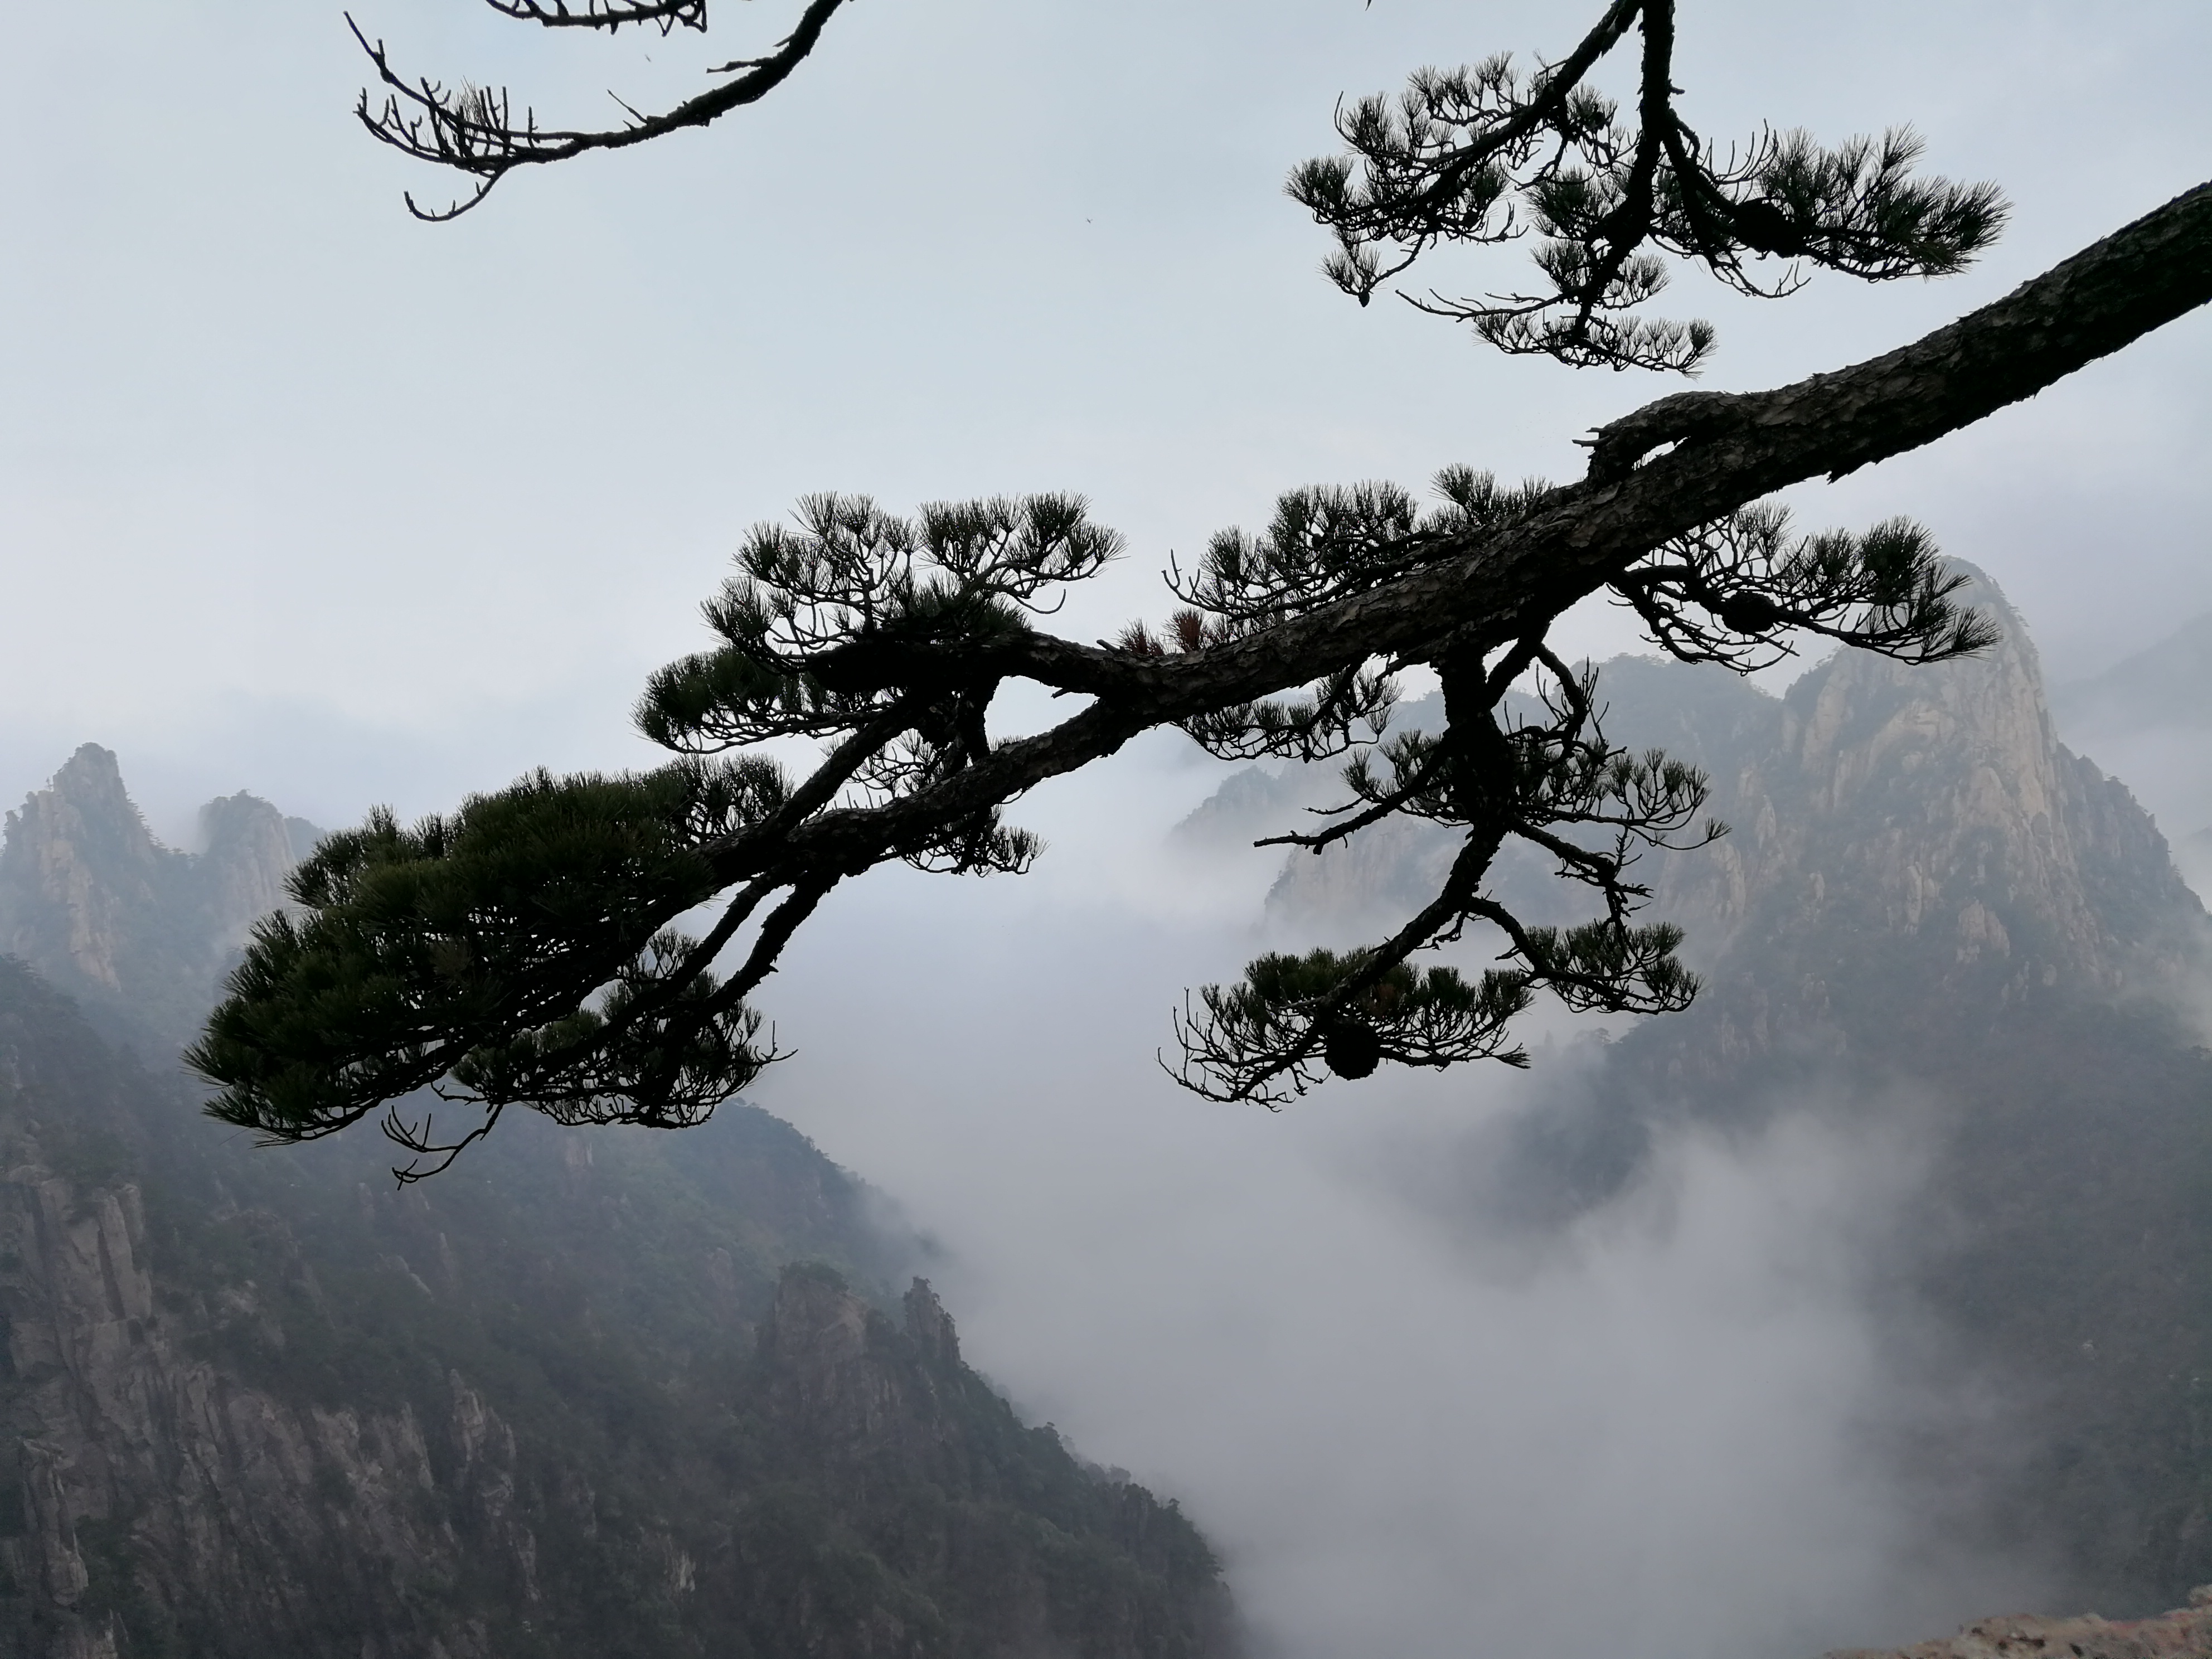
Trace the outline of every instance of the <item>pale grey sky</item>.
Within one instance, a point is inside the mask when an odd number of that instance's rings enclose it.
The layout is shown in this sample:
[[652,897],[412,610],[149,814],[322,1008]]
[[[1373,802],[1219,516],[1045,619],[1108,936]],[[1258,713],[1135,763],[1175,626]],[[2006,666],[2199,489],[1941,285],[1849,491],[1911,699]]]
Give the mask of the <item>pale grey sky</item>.
[[[1225,523],[1257,520],[1282,487],[1382,475],[1418,483],[1445,461],[1568,475],[1577,432],[1671,386],[1500,359],[1393,302],[1361,313],[1314,275],[1323,240],[1279,190],[1291,163],[1328,148],[1334,96],[1395,85],[1416,63],[1564,46],[1587,7],[1418,0],[1214,0],[1214,3],[873,0],[838,20],[815,58],[766,105],[644,150],[511,180],[471,220],[439,228],[408,220],[398,196],[440,180],[370,144],[346,113],[363,67],[334,6],[290,0],[116,0],[27,13],[0,66],[0,191],[11,229],[0,260],[0,531],[10,599],[0,623],[0,794],[28,787],[86,738],[117,746],[164,826],[213,792],[248,787],[327,822],[380,799],[422,811],[524,768],[641,759],[623,714],[645,672],[697,641],[692,616],[743,526],[819,488],[872,491],[893,504],[983,491],[1079,489],[1132,539],[1132,557],[1070,623],[1099,629],[1158,605],[1152,573]],[[2002,181],[2019,210],[1996,253],[1966,278],[1867,291],[1829,280],[1788,306],[1754,307],[1685,280],[1669,298],[1723,326],[1710,386],[1766,384],[1884,349],[1996,293],[2197,179],[2211,151],[2212,11],[2196,4],[1865,1],[1845,8],[1692,0],[1680,60],[1692,114],[1711,133],[1801,122],[1824,136],[1917,121],[1938,171]],[[2198,316],[1964,437],[1803,500],[1813,516],[1920,515],[2012,592],[2061,672],[2093,668],[2212,601],[2205,548],[2212,325]],[[364,0],[360,15],[412,68],[539,89],[549,114],[591,119],[690,82],[682,67],[757,47],[792,8],[722,6],[708,42],[552,40],[463,0]],[[1509,250],[1425,273],[1468,291],[1512,279]]]

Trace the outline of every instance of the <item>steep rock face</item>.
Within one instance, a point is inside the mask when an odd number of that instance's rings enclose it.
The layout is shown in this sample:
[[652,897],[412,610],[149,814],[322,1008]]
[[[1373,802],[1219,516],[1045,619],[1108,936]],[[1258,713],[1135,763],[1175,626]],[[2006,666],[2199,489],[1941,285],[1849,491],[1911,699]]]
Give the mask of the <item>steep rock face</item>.
[[[1884,1267],[1881,1318],[1900,1352],[1967,1355],[2009,1406],[2003,1467],[1948,1467],[1953,1447],[1918,1447],[1916,1469],[1945,1469],[1948,1491],[1976,1493],[1974,1520],[1993,1547],[2054,1564],[2066,1601],[2118,1612],[2160,1607],[2212,1575],[2212,1486],[2201,1380],[2212,1375],[2212,1060],[2188,1006],[2207,967],[2206,918],[2152,821],[2124,788],[2057,740],[2033,651],[2018,619],[1985,583],[1972,597],[2001,624],[2002,638],[1981,658],[1924,669],[1846,652],[1799,679],[1784,699],[1683,666],[1625,659],[1601,671],[1609,735],[1632,749],[1656,744],[1708,769],[1725,840],[1640,866],[1656,890],[1649,915],[1681,923],[1705,987],[1688,1012],[1643,1023],[1579,1066],[1536,1070],[1524,1112],[1470,1132],[1446,1180],[1449,1199],[1493,1231],[1557,1228],[1636,1182],[1661,1139],[1688,1123],[1738,1127],[1783,1110],[1905,1115],[1929,1161],[1924,1194]],[[1370,898],[1441,867],[1441,837],[1413,833],[1345,887]],[[1535,921],[1559,921],[1560,884],[1539,865],[1500,863],[1492,889]],[[1275,897],[1279,910],[1303,903],[1334,855],[1292,860]],[[1291,927],[1328,905],[1282,915]]]
[[457,1543],[450,1522],[427,1502],[436,1489],[424,1437],[412,1413],[321,1408],[276,1397],[194,1352],[193,1330],[265,1319],[259,1287],[249,1280],[212,1286],[214,1305],[185,1311],[156,1292],[142,1187],[120,1176],[131,1160],[114,1129],[134,1079],[94,1046],[70,1008],[12,964],[0,963],[9,981],[0,1011],[0,1413],[15,1448],[14,1469],[0,1465],[0,1494],[15,1484],[14,1536],[0,1537],[0,1622],[25,1656],[201,1652],[485,1652],[481,1631],[434,1619],[414,1590],[449,1576]]
[[113,752],[87,744],[56,774],[48,788],[34,793],[6,819],[6,845],[0,852],[0,880],[8,896],[0,919],[0,946],[11,955],[43,957],[100,989],[119,994],[138,967],[132,947],[145,916],[172,908],[185,867],[182,856],[158,848],[125,792]]
[[[1684,927],[1686,954],[1713,981],[1707,1006],[1725,1008],[1727,1052],[1784,1042],[1835,1050],[1846,1018],[1953,1023],[2058,998],[2112,1000],[2163,988],[2205,957],[2206,921],[2155,826],[2123,787],[2057,741],[2032,641],[2001,594],[1982,580],[1966,596],[2000,625],[1998,643],[1976,659],[1921,668],[1847,650],[1808,672],[1776,700],[1721,670],[1623,658],[1600,671],[1608,738],[1632,750],[1657,746],[1705,769],[1713,787],[1709,809],[1731,832],[1711,847],[1648,855],[1636,873],[1655,889],[1650,915]],[[1426,823],[1394,819],[1320,856],[1292,854],[1268,902],[1278,925],[1349,939],[1371,938],[1431,898],[1457,847],[1454,837]],[[1581,891],[1555,879],[1547,861],[1510,848],[1494,868],[1488,888],[1528,921],[1577,920]]]
[[[954,1325],[925,1280],[913,1282],[896,1323],[820,1271],[799,1267],[785,1274],[758,1343],[762,1400],[783,1431],[783,1454],[815,1469],[870,1555],[897,1580],[919,1589],[897,1647],[882,1618],[852,1650],[1006,1655],[1010,1659],[1064,1654],[1200,1656],[1231,1653],[1236,1645],[1229,1603],[1210,1553],[1179,1512],[1127,1480],[1080,1466],[1050,1429],[1024,1428],[1004,1401],[962,1363]],[[786,1644],[809,1632],[789,1620],[758,1644],[763,1653],[822,1650]]]
[[[0,955],[0,1650],[33,1659],[474,1659],[491,1656],[860,1659],[1227,1659],[1236,1644],[1216,1564],[1175,1507],[1079,1464],[1048,1431],[1031,1431],[963,1363],[950,1317],[918,1284],[895,1323],[845,1284],[883,1285],[915,1245],[876,1219],[881,1203],[786,1125],[740,1103],[683,1136],[567,1132],[528,1118],[428,1188],[394,1190],[378,1146],[357,1139],[261,1152],[199,1115],[183,1078],[118,1054],[23,963]],[[11,822],[0,888],[12,940],[107,1012],[107,1025],[149,1051],[203,1010],[223,946],[281,895],[283,874],[314,832],[247,795],[216,801],[204,815],[204,854],[175,854],[152,842],[104,750],[85,750]]]
[[1809,1083],[1828,1098],[1866,1099],[1901,1085],[1932,1148],[1924,1233],[1905,1244],[1898,1267],[1900,1323],[1933,1315],[1956,1350],[2000,1377],[2016,1402],[2011,1466],[1959,1474],[1986,1492],[1981,1521],[2000,1546],[2040,1553],[2063,1565],[2081,1601],[2112,1611],[2159,1607],[2212,1574],[2212,1523],[2197,1389],[2212,1362],[2212,1248],[2201,1197],[2212,1176],[2212,1065],[2188,1012],[2208,963],[2206,918],[2152,821],[2124,787],[2057,741],[2033,649],[2018,620],[1986,585],[1972,597],[2002,624],[2002,638],[1981,659],[1919,670],[1847,653],[1792,686],[1770,741],[1722,785],[1721,809],[1738,831],[1716,848],[1667,861],[1654,911],[1682,920],[1702,946],[1709,982],[1688,1014],[1646,1024],[1614,1048],[1581,1097],[1555,1101],[1528,1132],[1540,1188],[1601,1192],[1628,1177],[1660,1125],[1786,1109]]
[[304,820],[283,816],[270,803],[244,792],[209,802],[198,814],[202,853],[196,856],[195,872],[202,915],[216,942],[224,949],[243,944],[252,922],[290,903],[284,883],[292,867],[310,852],[321,833]]
[[1236,1650],[1226,1596],[1205,1542],[1172,1506],[1079,1463],[1048,1430],[1030,1430],[963,1361],[951,1318],[918,1281],[893,1322],[824,1265],[781,1266],[805,1242],[871,1272],[891,1253],[871,1237],[857,1190],[786,1127],[744,1108],[664,1152],[667,1138],[521,1134],[454,1187],[404,1193],[365,1182],[367,1157],[337,1164],[248,1151],[192,1120],[177,1091],[105,1048],[63,1000],[18,964],[0,960],[0,1650],[33,1659],[195,1654],[225,1659],[469,1659],[497,1655],[957,1659],[1215,1659]]
[[1654,912],[1683,922],[1728,996],[1737,1039],[1758,1042],[1834,1024],[1839,1000],[1878,1018],[1944,1020],[2063,998],[2108,1000],[2165,986],[2203,953],[2204,918],[2154,826],[2122,787],[2056,740],[2033,647],[2017,617],[1985,582],[1969,595],[2002,629],[1998,643],[1977,659],[1916,669],[1861,653],[1843,653],[1792,685],[1763,750],[1716,779],[1716,809],[1735,829],[1717,847],[1664,860]]
[[319,832],[248,793],[218,799],[200,814],[206,850],[195,855],[156,842],[126,793],[113,752],[88,743],[6,820],[4,846],[0,846],[0,952],[23,957],[112,1024],[118,1019],[157,1048],[186,1042],[253,921],[285,904],[284,878]]

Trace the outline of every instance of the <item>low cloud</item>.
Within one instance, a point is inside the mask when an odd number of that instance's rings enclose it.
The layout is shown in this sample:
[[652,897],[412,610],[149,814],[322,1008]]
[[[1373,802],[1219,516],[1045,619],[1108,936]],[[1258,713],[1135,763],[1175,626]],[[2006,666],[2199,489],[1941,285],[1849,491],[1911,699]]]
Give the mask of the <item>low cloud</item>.
[[1139,757],[1077,797],[1045,798],[1030,814],[1068,856],[1028,882],[879,878],[826,914],[763,999],[799,1054],[757,1097],[892,1194],[945,1250],[938,1278],[975,1362],[1085,1453],[1182,1499],[1223,1550],[1246,1613],[1280,1659],[1348,1655],[1778,1656],[1932,1636],[1972,1615],[2044,1600],[2036,1566],[1958,1546],[1978,1470],[2004,1462],[2005,1402],[1917,1323],[1889,1270],[1901,1231],[1941,1224],[1925,1184],[1927,1115],[1911,1103],[1794,1103],[1736,1138],[1686,1131],[1662,1140],[1626,1189],[1544,1236],[1540,1249],[1486,1227],[1465,1181],[1470,1146],[1531,1107],[1534,1086],[1494,1067],[1327,1088],[1279,1115],[1179,1093],[1153,1063],[1182,986],[1237,971],[1267,876],[1206,891],[1146,862],[1161,830],[1187,808],[1188,780]]

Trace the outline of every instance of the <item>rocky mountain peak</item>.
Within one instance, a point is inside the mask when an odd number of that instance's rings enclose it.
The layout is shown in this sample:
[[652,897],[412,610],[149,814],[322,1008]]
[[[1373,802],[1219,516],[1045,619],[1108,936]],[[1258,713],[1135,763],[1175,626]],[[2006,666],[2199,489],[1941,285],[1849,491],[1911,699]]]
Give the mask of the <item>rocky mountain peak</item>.
[[957,1366],[962,1359],[954,1322],[927,1280],[915,1277],[902,1299],[906,1333],[927,1364],[944,1367]]
[[1990,579],[1974,571],[1960,598],[1997,627],[1997,640],[1973,658],[1932,665],[1911,665],[1868,652],[1841,650],[1794,683],[1784,700],[1781,747],[1810,769],[1845,762],[1824,780],[1829,810],[1846,808],[1858,787],[1881,773],[1894,757],[1908,770],[1920,763],[1901,757],[1955,752],[1976,766],[2002,761],[2005,781],[2032,811],[2048,811],[2057,793],[2052,758],[2057,744],[2045,696],[2039,655],[2021,619]]
[[293,866],[309,854],[321,833],[304,820],[284,816],[273,804],[245,792],[212,800],[199,810],[198,823],[203,852],[198,855],[198,884],[210,922],[224,945],[242,943],[253,922],[290,902],[284,884]]
[[84,743],[55,774],[46,790],[33,796],[26,805],[26,815],[38,814],[43,809],[106,857],[120,861],[149,863],[159,850],[125,787],[116,753],[95,743]]
[[1863,653],[1842,652],[1800,678],[1776,708],[1770,739],[1731,775],[1715,776],[1715,808],[1735,832],[1717,848],[1666,861],[1660,907],[1690,928],[1704,960],[1773,983],[1779,973],[1823,1001],[1839,977],[1879,975],[1985,1006],[2021,1004],[2051,992],[2108,997],[2166,979],[2203,951],[2204,917],[2152,822],[2122,786],[2057,742],[2033,641],[1995,586],[1978,574],[1966,597],[2000,625],[1997,642],[1975,659],[1917,668]]
[[285,904],[284,879],[320,834],[303,820],[287,817],[270,803],[243,793],[211,801],[199,815],[205,850],[196,854],[166,848],[155,839],[128,793],[114,752],[88,743],[7,818],[0,855],[0,952],[20,957],[103,1016],[124,1020],[131,1032],[163,1047],[186,1040],[254,921]]
[[124,989],[124,934],[135,911],[156,902],[170,884],[173,870],[125,789],[115,753],[87,743],[54,775],[47,788],[32,794],[20,811],[7,814],[0,872],[0,949],[44,965],[73,970],[76,976],[112,993]]
[[[1845,650],[1807,672],[1778,699],[1722,670],[1629,657],[1602,665],[1598,680],[1610,739],[1633,750],[1656,746],[1708,770],[1711,813],[1731,829],[1715,846],[1648,857],[1638,872],[1656,890],[1650,913],[1685,927],[1689,956],[1721,987],[1733,982],[1772,1019],[1829,1017],[1833,1000],[1887,984],[1967,1017],[2054,995],[2109,998],[2163,984],[2205,957],[2206,919],[2154,823],[2124,787],[2057,741],[2033,641],[1994,583],[1973,571],[1965,597],[1998,624],[1999,639],[1974,659],[1916,667]],[[1269,902],[1279,925],[1357,941],[1396,924],[1434,892],[1456,844],[1433,826],[1392,820],[1319,857],[1291,854]],[[1544,860],[1518,848],[1493,867],[1491,890],[1531,921],[1575,921],[1561,906],[1575,897]]]
[[959,1392],[962,1370],[952,1322],[926,1282],[916,1278],[903,1300],[903,1328],[848,1290],[840,1275],[802,1263],[786,1270],[757,1339],[777,1407],[817,1449],[840,1461],[864,1458],[908,1465],[932,1463],[952,1433],[945,1395]]

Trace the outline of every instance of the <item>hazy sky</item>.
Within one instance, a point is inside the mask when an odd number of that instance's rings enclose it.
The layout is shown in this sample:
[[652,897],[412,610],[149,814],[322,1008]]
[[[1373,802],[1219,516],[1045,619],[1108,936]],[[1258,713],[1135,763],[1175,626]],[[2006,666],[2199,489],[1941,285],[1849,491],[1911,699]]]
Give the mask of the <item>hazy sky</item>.
[[[166,831],[209,794],[246,786],[326,823],[381,799],[422,811],[535,764],[621,763],[641,757],[623,716],[646,671],[698,641],[693,614],[743,527],[821,488],[871,491],[890,502],[1044,487],[1086,491],[1133,556],[1069,623],[1095,632],[1159,605],[1152,573],[1223,524],[1258,520],[1284,486],[1383,475],[1418,484],[1445,461],[1571,476],[1576,434],[1672,385],[1498,358],[1393,301],[1362,313],[1314,275],[1324,242],[1279,189],[1291,162],[1328,148],[1331,100],[1502,46],[1560,51],[1590,7],[1411,0],[1214,0],[1210,3],[870,0],[836,22],[816,58],[763,106],[642,151],[511,180],[470,220],[439,228],[405,217],[398,193],[441,183],[368,141],[346,112],[364,67],[333,6],[300,0],[114,0],[27,11],[0,64],[0,194],[11,227],[0,258],[0,530],[10,599],[0,620],[0,793],[18,794],[88,738],[114,745]],[[1827,279],[1788,306],[1758,307],[1685,279],[1668,300],[1722,325],[1711,386],[1759,386],[1883,349],[1991,295],[2197,180],[2212,149],[2203,83],[2212,13],[2200,4],[1869,0],[1847,7],[1688,0],[1679,75],[1707,132],[1801,122],[1827,138],[1911,119],[1929,136],[1930,167],[2005,185],[2018,215],[2000,249],[1966,278],[1869,290]],[[2212,605],[2205,550],[2212,324],[2197,316],[1953,442],[1802,498],[1808,514],[1861,520],[1910,510],[2007,586],[2063,677]],[[691,84],[690,66],[758,48],[793,8],[724,4],[708,43],[551,40],[465,0],[363,0],[360,17],[411,70],[514,84],[558,119],[611,117],[605,88],[647,102]],[[1520,252],[1437,263],[1430,277],[1465,292],[1512,281]]]

